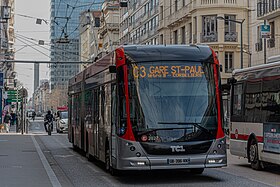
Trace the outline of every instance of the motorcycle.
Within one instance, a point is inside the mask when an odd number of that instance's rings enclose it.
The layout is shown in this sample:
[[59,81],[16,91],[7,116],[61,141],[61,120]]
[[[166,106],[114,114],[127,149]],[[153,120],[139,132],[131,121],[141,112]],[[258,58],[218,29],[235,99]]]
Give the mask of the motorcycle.
[[48,121],[47,119],[46,128],[49,136],[50,134],[51,136],[52,128],[53,128],[52,125],[53,127],[52,121],[50,118]]

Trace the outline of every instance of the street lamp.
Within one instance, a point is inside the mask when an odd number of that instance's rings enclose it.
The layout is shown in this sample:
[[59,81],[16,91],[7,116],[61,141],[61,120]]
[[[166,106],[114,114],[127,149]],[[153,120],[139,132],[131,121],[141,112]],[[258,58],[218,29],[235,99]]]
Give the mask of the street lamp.
[[227,19],[221,16],[218,16],[217,19],[222,20],[229,21],[240,24],[241,32],[240,31],[241,35],[241,69],[243,69],[243,24],[245,20],[246,19],[243,19],[240,21],[229,19]]

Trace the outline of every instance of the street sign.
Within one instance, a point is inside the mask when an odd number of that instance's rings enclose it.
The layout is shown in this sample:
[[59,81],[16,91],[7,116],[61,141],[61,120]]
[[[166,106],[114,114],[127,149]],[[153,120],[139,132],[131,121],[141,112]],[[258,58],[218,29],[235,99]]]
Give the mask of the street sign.
[[269,38],[271,33],[270,32],[270,25],[261,25],[261,34],[262,38]]
[[22,98],[18,98],[18,101],[17,98],[10,99],[10,98],[6,100],[7,103],[18,102],[22,102]]

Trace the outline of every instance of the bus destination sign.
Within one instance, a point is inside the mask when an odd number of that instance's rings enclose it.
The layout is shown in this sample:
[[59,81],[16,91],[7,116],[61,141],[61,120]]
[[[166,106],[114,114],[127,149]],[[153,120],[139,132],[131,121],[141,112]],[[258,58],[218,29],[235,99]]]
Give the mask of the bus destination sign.
[[204,73],[201,65],[181,66],[180,65],[168,66],[160,65],[162,66],[138,66],[134,65],[133,68],[133,74],[134,78],[138,79],[139,78],[194,78],[201,77],[205,74]]

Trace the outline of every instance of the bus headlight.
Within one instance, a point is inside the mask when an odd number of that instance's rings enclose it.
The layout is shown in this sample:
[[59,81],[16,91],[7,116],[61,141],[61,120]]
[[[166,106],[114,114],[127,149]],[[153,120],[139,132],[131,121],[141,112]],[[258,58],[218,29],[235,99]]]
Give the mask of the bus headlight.
[[219,164],[223,162],[223,159],[209,159],[208,162],[210,164]]
[[130,165],[133,166],[144,166],[147,164],[145,162],[139,161],[137,162],[130,162]]

